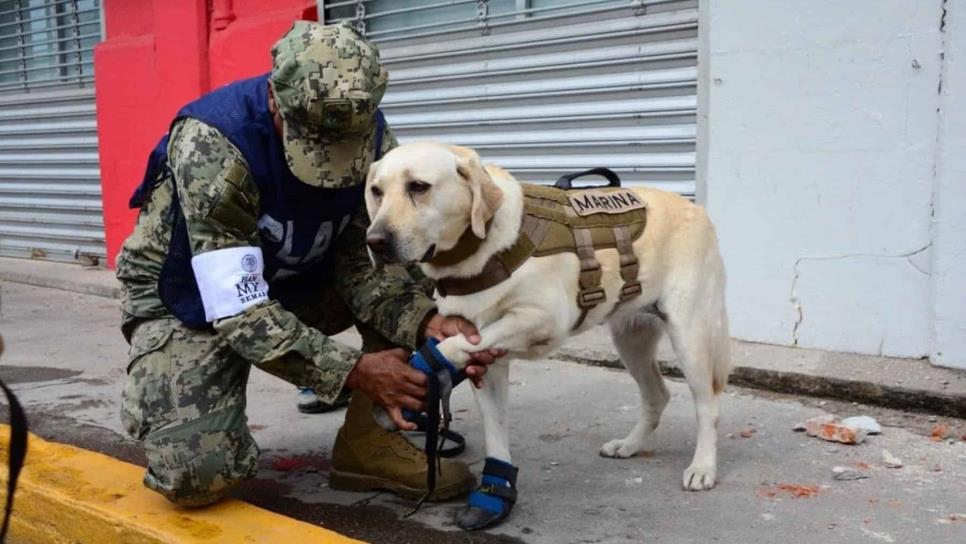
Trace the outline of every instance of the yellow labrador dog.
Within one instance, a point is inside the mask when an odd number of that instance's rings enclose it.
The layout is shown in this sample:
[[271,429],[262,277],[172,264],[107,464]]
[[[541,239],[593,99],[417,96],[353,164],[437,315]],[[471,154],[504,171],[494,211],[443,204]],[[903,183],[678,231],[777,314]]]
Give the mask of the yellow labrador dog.
[[[577,254],[565,253],[529,258],[504,281],[479,292],[461,296],[436,297],[441,314],[465,316],[479,326],[482,341],[474,347],[462,335],[441,341],[437,349],[459,369],[467,363],[470,352],[487,348],[508,349],[508,356],[490,367],[483,389],[474,391],[484,424],[486,457],[511,467],[508,418],[508,359],[543,357],[556,348],[568,337],[606,321],[623,364],[641,389],[641,418],[625,437],[603,443],[600,455],[627,459],[641,451],[656,428],[670,396],[655,358],[660,333],[667,332],[694,398],[697,421],[697,441],[692,462],[682,474],[685,490],[708,490],[716,484],[716,433],[720,397],[730,370],[729,337],[724,295],[725,273],[713,226],[704,210],[678,195],[654,189],[634,188],[635,194],[646,203],[647,223],[642,236],[633,241],[633,252],[639,258],[642,294],[615,307],[622,284],[618,251],[611,249],[596,250],[607,300],[591,310],[577,329],[573,330],[582,313],[577,304],[579,265]],[[421,263],[422,270],[433,280],[478,275],[492,255],[514,244],[520,234],[523,199],[521,184],[502,168],[482,164],[475,150],[435,143],[415,143],[396,147],[369,169],[365,201],[371,221],[367,239],[374,262]],[[456,264],[439,266],[428,262],[436,253],[452,249],[468,229],[482,240],[475,252]],[[497,484],[514,487],[506,470],[497,469]]]

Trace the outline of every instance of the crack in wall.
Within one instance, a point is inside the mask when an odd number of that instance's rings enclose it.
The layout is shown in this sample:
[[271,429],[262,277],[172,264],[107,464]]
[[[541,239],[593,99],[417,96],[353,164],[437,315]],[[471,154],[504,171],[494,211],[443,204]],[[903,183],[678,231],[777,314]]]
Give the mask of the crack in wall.
[[790,295],[790,301],[797,314],[797,319],[793,325],[792,334],[792,346],[798,346],[798,331],[804,319],[804,314],[801,302],[800,301],[797,296],[797,291],[796,291],[800,273],[799,266],[804,258],[797,258],[793,268],[793,278]]
[[918,267],[912,259],[930,249],[933,245],[931,241],[921,247],[905,252],[891,255],[854,253],[831,256],[817,257],[800,257],[795,260],[793,267],[793,278],[791,284],[789,299],[797,316],[791,330],[792,341],[791,346],[799,346],[799,333],[804,320],[804,306],[798,295],[797,290],[801,272],[800,265],[805,261],[819,261],[840,260],[854,258],[905,259],[913,269],[929,277],[930,273]]
[[[932,163],[932,182],[929,200],[930,236],[933,241],[937,239],[938,225],[936,218],[936,199],[941,177],[943,146],[943,131],[944,125],[943,112],[943,87],[946,64],[945,54],[947,47],[946,26],[948,13],[947,0],[942,0],[940,7],[939,36],[939,64],[937,90],[935,136]],[[929,328],[928,339],[929,349],[938,353],[937,342],[937,324],[936,320],[937,288],[936,280],[932,279],[927,296],[928,312],[932,322]],[[932,255],[931,269],[936,270],[940,268],[936,261],[937,255]],[[913,267],[921,271],[911,259],[910,261]]]

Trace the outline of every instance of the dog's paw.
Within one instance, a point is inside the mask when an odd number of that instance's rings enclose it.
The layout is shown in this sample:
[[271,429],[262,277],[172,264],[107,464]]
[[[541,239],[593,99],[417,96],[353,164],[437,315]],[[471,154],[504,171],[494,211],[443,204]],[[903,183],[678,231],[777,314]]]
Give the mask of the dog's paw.
[[635,456],[641,449],[641,444],[624,439],[615,439],[606,443],[600,448],[599,453],[602,457],[617,458],[627,458]]
[[692,464],[683,472],[683,489],[689,491],[698,491],[709,490],[714,487],[716,480],[716,468],[713,464],[709,466]]

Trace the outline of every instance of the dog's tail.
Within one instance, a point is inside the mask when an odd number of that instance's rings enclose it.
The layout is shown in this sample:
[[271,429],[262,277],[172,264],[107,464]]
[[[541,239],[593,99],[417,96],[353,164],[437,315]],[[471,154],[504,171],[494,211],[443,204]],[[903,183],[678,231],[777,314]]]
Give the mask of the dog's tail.
[[729,330],[726,313],[722,305],[722,310],[717,319],[716,330],[712,336],[712,344],[711,348],[712,366],[713,377],[712,382],[714,394],[717,394],[723,391],[727,384],[731,369],[731,359]]
[[714,251],[710,258],[714,260],[720,272],[719,278],[720,282],[716,289],[712,289],[713,294],[711,303],[713,307],[710,317],[712,321],[711,327],[710,352],[712,368],[712,379],[713,391],[717,394],[723,391],[727,384],[732,367],[729,325],[725,301],[725,289],[726,277],[721,257],[718,252]]

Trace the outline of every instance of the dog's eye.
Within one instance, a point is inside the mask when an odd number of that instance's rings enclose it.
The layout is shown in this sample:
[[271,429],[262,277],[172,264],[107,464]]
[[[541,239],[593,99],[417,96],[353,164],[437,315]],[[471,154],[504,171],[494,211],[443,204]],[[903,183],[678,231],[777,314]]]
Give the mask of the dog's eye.
[[427,183],[420,181],[410,181],[407,185],[408,192],[415,194],[424,193],[428,191],[431,187],[431,185]]
[[383,194],[382,190],[378,187],[377,186],[373,186],[369,189],[373,197],[377,198],[381,198]]

